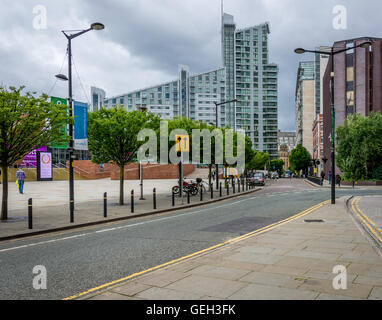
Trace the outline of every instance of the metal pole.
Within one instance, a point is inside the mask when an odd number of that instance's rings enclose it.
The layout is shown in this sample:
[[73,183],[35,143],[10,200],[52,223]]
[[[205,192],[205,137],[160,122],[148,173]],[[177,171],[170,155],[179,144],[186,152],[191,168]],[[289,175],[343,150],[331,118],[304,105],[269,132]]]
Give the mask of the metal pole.
[[175,195],[173,190],[172,192],[172,205],[174,208],[175,204]]
[[220,197],[222,197],[222,184],[220,181],[219,188]]
[[134,190],[132,190],[131,193],[131,213],[134,213]]
[[156,203],[156,188],[154,188],[153,191],[153,209],[156,209],[157,208]]
[[141,162],[139,160],[139,168],[140,184],[140,199],[138,200],[145,200],[145,198],[143,196],[143,170]]
[[203,201],[203,188],[201,184],[200,187],[200,201]]
[[211,183],[210,190],[211,195],[211,199],[213,199],[213,183]]
[[28,201],[28,229],[33,229],[33,225],[32,208],[32,198],[29,198]]
[[107,192],[105,192],[104,195],[104,216],[106,219],[107,215]]
[[331,53],[330,57],[331,61],[331,118],[332,122],[331,127],[331,159],[332,163],[331,190],[331,204],[335,204],[335,118],[334,97],[334,59],[333,46],[331,49]]
[[[220,188],[219,187],[219,164],[216,164],[216,189]],[[216,102],[215,101],[216,113],[216,128],[218,128],[218,106]],[[215,156],[215,160],[216,162],[216,158]]]
[[[70,138],[69,145],[69,186],[70,208],[70,223],[74,223],[74,184],[73,161],[73,125],[71,122],[69,125],[69,134]],[[72,69],[71,64],[72,66],[71,42],[71,38],[69,36],[68,41],[68,74],[69,96],[69,116],[72,117],[73,115],[73,111],[72,106],[73,108],[72,93]]]

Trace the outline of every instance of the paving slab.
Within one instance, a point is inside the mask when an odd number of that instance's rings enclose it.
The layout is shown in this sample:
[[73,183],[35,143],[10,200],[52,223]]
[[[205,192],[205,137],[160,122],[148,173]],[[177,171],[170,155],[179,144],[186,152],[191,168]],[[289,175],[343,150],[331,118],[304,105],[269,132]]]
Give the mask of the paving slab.
[[[298,218],[259,235],[253,235],[243,240],[234,242],[224,247],[207,252],[136,278],[109,290],[113,294],[120,294],[130,298],[151,299],[197,299],[272,300],[277,299],[294,300],[382,299],[382,260],[369,238],[360,229],[345,208],[346,198],[340,198],[335,205],[325,205],[305,216]],[[338,274],[333,272],[333,268],[338,265],[345,266],[347,273],[347,290],[334,289],[333,280]],[[304,221],[308,216],[310,220],[320,218],[325,221],[318,226]],[[92,299],[101,299],[102,294]],[[111,296],[104,295],[106,300]]]

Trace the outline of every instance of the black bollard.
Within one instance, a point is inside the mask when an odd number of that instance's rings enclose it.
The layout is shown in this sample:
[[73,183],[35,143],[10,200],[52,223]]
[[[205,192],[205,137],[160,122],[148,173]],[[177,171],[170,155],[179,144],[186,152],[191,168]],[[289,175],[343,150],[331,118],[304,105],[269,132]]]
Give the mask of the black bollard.
[[233,178],[232,181],[233,194],[235,194],[235,182]]
[[219,190],[220,196],[221,198],[222,196],[222,183],[220,182]]
[[104,195],[104,202],[103,200],[104,208],[104,216],[106,219],[107,215],[107,192],[105,192]]
[[175,195],[173,191],[172,193],[172,205],[174,208],[175,204]]
[[33,229],[32,212],[32,198],[29,198],[28,201],[28,229]]
[[156,188],[154,188],[153,191],[153,209],[156,209],[157,208],[156,201]]
[[213,184],[211,183],[210,189],[211,195],[211,199],[213,199]]
[[201,184],[200,187],[200,201],[203,201],[203,188]]
[[238,184],[238,193],[240,193],[240,180],[239,179],[237,180]]
[[132,190],[131,193],[131,213],[134,213],[134,190]]
[[187,203],[190,204],[190,189],[187,193]]
[[229,185],[227,182],[226,189],[226,193],[228,197],[229,194]]

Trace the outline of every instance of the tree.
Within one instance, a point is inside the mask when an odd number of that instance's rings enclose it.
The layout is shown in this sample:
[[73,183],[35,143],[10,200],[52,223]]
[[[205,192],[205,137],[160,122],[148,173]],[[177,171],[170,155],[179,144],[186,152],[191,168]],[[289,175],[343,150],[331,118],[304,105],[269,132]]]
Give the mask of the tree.
[[88,133],[89,150],[92,155],[92,161],[95,163],[107,163],[112,162],[119,166],[120,170],[120,192],[119,205],[124,205],[124,169],[125,165],[133,160],[139,148],[145,142],[138,141],[137,137],[140,130],[144,128],[152,128],[159,127],[159,117],[151,113],[139,111],[134,111],[128,112],[122,107],[116,106],[110,109],[101,108],[100,110],[89,114]]
[[43,94],[37,97],[35,93],[28,92],[22,96],[22,90],[26,87],[22,86],[18,88],[12,87],[0,87],[0,163],[2,171],[3,192],[2,197],[2,201],[1,220],[8,220],[8,173],[7,168],[12,165],[17,161],[23,158],[37,146],[49,145],[52,141],[59,142],[68,141],[68,136],[63,136],[61,130],[63,123],[69,123],[73,120],[68,115],[66,105],[54,105],[49,102],[47,94]]
[[280,177],[284,172],[284,167],[283,169],[284,163],[284,161],[280,159],[273,159],[275,160],[271,160],[269,164],[268,169],[273,171],[277,171]]
[[354,180],[369,179],[375,177],[375,169],[382,165],[382,113],[378,112],[377,113],[371,112],[369,116],[363,116],[359,114],[349,115],[345,120],[343,125],[338,127],[336,131],[337,135],[337,164],[340,169],[344,173],[345,179]]
[[296,146],[296,148],[292,150],[290,156],[289,155],[290,168],[292,171],[296,171],[298,172],[301,170],[306,171],[309,166],[311,162],[311,156],[307,149],[300,144]]
[[269,159],[269,154],[259,151],[255,151],[255,155],[254,156],[250,161],[248,165],[248,169],[251,170],[259,170],[264,169],[265,165],[268,163]]

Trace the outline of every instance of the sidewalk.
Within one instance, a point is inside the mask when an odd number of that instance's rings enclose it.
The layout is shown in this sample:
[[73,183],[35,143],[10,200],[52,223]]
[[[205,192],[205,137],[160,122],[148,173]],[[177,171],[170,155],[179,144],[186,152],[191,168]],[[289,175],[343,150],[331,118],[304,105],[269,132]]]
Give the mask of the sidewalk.
[[[98,288],[70,298],[99,300],[116,299],[176,299],[234,299],[239,300],[250,299],[286,299],[290,300],[309,299],[382,299],[382,259],[345,207],[347,197],[343,197],[334,205],[326,204],[317,206],[316,210],[308,211],[280,225],[256,232],[220,247],[168,265],[151,272],[143,272],[138,276],[125,277],[127,281],[116,281],[111,285],[105,285],[103,291]],[[346,266],[347,274],[347,289],[333,289],[334,276],[333,268],[338,265]],[[309,223],[304,220],[314,220]]]

